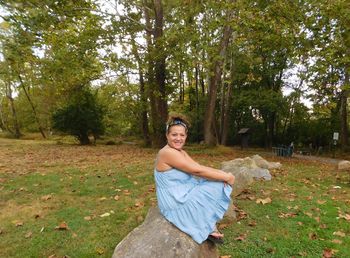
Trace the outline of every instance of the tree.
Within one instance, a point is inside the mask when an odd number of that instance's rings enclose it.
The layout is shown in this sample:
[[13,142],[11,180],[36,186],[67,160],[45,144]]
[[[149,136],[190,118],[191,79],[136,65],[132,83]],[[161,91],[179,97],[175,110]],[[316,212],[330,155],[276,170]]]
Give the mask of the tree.
[[103,116],[104,112],[102,106],[98,102],[96,95],[92,94],[89,90],[84,90],[82,91],[78,91],[71,96],[69,101],[65,106],[57,110],[53,113],[52,120],[53,129],[75,136],[79,141],[83,145],[90,144],[89,135],[92,134],[95,139],[104,132],[103,122]]

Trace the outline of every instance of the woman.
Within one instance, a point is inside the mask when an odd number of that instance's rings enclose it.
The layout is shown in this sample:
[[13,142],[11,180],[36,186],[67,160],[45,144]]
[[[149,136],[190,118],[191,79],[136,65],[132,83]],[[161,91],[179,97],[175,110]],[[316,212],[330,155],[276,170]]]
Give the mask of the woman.
[[189,156],[183,149],[187,136],[188,128],[189,124],[183,116],[171,116],[167,122],[166,131],[167,145],[160,150],[157,157],[154,174],[156,183],[156,189],[159,208],[164,217],[182,231],[188,234],[199,244],[207,239],[217,243],[222,243],[223,234],[216,230],[216,222],[222,218],[230,203],[230,196],[235,178],[232,174],[216,169],[200,165]]

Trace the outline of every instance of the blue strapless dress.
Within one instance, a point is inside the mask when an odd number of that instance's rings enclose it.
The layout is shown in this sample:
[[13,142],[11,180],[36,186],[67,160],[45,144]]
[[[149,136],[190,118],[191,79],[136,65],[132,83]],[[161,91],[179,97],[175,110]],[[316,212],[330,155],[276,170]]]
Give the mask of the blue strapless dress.
[[228,208],[230,203],[230,195],[232,191],[232,187],[228,185],[224,186],[224,182],[215,181],[211,181],[201,178],[197,178],[190,174],[174,168],[163,172],[159,172],[155,170],[154,174],[156,185],[156,191],[159,209],[162,215],[170,222],[178,228],[192,237],[194,241],[200,244],[208,238],[208,235],[214,231],[217,221],[221,219]]

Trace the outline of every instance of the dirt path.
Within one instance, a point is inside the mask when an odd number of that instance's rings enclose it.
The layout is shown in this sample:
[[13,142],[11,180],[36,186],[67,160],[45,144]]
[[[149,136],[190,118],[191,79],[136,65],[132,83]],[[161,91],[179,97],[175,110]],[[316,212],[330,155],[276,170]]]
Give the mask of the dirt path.
[[309,155],[305,155],[293,154],[293,158],[301,159],[305,160],[316,161],[327,164],[332,164],[336,165],[343,159],[338,159],[323,157]]

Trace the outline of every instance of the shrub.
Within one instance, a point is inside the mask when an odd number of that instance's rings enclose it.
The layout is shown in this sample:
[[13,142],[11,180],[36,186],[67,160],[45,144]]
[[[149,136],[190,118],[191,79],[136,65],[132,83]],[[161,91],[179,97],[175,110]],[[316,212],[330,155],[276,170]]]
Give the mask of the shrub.
[[96,95],[92,94],[91,90],[83,90],[73,94],[69,99],[66,105],[60,108],[53,113],[52,120],[53,124],[52,125],[53,129],[75,136],[79,140],[80,144],[85,145],[90,143],[89,135],[93,135],[95,139],[104,132],[104,127],[102,122],[103,118],[103,107],[98,103]]

